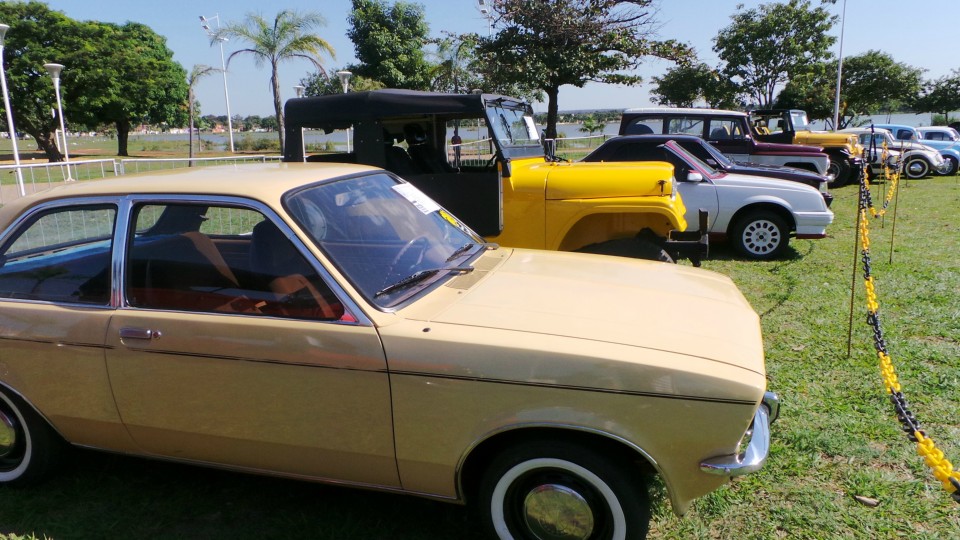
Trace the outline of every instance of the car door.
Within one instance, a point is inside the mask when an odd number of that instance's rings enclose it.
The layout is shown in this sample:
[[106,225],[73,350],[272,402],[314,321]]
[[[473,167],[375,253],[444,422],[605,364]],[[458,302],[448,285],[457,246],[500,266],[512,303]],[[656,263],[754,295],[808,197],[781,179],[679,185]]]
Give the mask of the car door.
[[[330,286],[329,276],[309,260],[288,229],[256,209],[213,201],[134,203],[124,258],[124,304],[111,319],[107,334],[107,365],[118,411],[133,440],[147,453],[170,458],[383,486],[399,486],[394,456],[389,384],[383,350],[375,329],[339,303],[343,291]],[[218,243],[230,243],[230,262],[219,256]],[[248,243],[246,263],[240,254],[244,238]]]
[[115,201],[106,198],[93,200],[78,199],[58,201],[26,213],[0,244],[0,383],[27,398],[66,439],[74,443],[125,451],[132,447],[120,423],[110,390],[104,363],[104,335],[113,311],[111,304],[111,255],[117,211]]
[[753,142],[744,131],[745,122],[743,118],[730,118],[712,117],[708,119],[705,140],[717,148],[732,160],[737,161],[750,162]]
[[[719,208],[718,196],[716,187],[706,171],[702,171],[681,157],[666,149],[661,149],[664,155],[663,159],[674,165],[677,188],[686,209],[685,218],[690,228],[695,227],[699,220],[699,210],[703,209],[708,211],[708,231],[713,232]],[[690,173],[696,173],[693,177]]]

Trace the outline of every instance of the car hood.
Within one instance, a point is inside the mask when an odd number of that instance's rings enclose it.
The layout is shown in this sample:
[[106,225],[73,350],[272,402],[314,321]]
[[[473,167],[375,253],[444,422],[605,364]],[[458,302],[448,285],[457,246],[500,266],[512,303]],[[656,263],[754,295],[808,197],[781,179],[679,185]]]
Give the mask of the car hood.
[[818,197],[822,197],[817,189],[805,183],[786,179],[750,174],[743,174],[739,173],[728,173],[712,180],[718,185],[728,185],[735,186],[739,188],[753,188],[759,193],[772,195],[778,192],[788,191],[797,192],[806,192],[815,193]]
[[827,178],[818,174],[800,169],[775,165],[760,164],[747,162],[741,162],[737,161],[728,171],[732,173],[763,176],[767,177],[785,179],[804,183],[816,187],[822,182],[827,181]]
[[447,286],[458,287],[457,280],[467,280],[471,285],[456,301],[428,318],[433,322],[589,341],[598,349],[608,345],[623,345],[695,357],[728,364],[760,374],[764,373],[762,342],[758,317],[741,293],[728,277],[709,271],[666,263],[593,255],[517,249],[501,250],[502,263],[482,277],[470,274],[452,280]]
[[765,154],[823,154],[823,149],[817,146],[786,144],[763,142],[757,141],[754,153]]

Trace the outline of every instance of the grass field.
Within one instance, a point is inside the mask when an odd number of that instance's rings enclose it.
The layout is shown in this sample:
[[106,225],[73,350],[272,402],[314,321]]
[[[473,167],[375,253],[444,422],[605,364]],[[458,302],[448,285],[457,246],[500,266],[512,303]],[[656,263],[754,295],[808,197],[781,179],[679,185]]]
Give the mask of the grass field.
[[[883,389],[869,328],[864,323],[866,310],[860,266],[854,278],[857,189],[848,187],[835,190],[835,221],[826,240],[794,241],[788,259],[754,263],[737,259],[727,247],[716,245],[703,267],[732,276],[760,315],[764,331],[770,387],[781,395],[784,410],[772,430],[772,453],[763,471],[733,482],[695,504],[687,516],[676,518],[660,494],[652,523],[651,539],[943,539],[960,537],[960,509],[926,467],[900,428]],[[155,538],[478,539],[478,528],[464,508],[415,498],[252,476],[77,450],[66,470],[40,486],[28,489],[0,489],[0,538]],[[960,464],[960,261],[960,227],[955,216],[960,204],[960,176],[911,181],[900,189],[897,206],[884,219],[870,221],[872,266],[888,348],[914,413],[947,456]],[[851,354],[846,354],[852,284],[856,291]],[[692,313],[681,325],[710,324],[710,313]],[[857,496],[873,500],[877,505],[859,503]],[[882,203],[881,185],[873,196]]]

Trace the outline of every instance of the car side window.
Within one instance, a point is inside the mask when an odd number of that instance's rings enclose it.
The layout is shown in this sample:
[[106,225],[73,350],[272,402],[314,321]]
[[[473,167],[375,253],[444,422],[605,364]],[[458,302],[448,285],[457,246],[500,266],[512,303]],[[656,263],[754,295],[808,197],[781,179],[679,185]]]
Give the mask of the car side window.
[[129,305],[140,308],[200,312],[224,313],[306,319],[335,320],[343,316],[343,307],[314,268],[279,227],[256,210],[229,206],[172,203],[137,205],[134,210],[134,231],[129,240],[125,293]]
[[695,117],[681,117],[671,118],[668,120],[667,133],[672,134],[682,134],[698,136],[702,137],[705,122],[703,117],[693,116]]
[[630,122],[623,134],[628,135],[659,134],[663,133],[663,118],[636,118]]
[[742,140],[744,137],[741,122],[731,119],[711,119],[710,124],[709,140]]
[[31,218],[3,247],[0,253],[0,297],[9,298],[98,305],[108,305],[110,300],[110,265],[116,213],[115,206],[101,205],[53,209]]

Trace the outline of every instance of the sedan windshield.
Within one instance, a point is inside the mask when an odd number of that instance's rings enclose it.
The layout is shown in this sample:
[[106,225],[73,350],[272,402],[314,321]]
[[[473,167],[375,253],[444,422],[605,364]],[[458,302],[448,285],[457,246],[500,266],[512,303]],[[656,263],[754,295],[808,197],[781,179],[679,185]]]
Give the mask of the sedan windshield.
[[317,184],[287,195],[283,203],[295,220],[368,301],[382,308],[395,306],[445,277],[473,270],[467,263],[486,247],[482,239],[412,185],[382,173],[376,173]]

